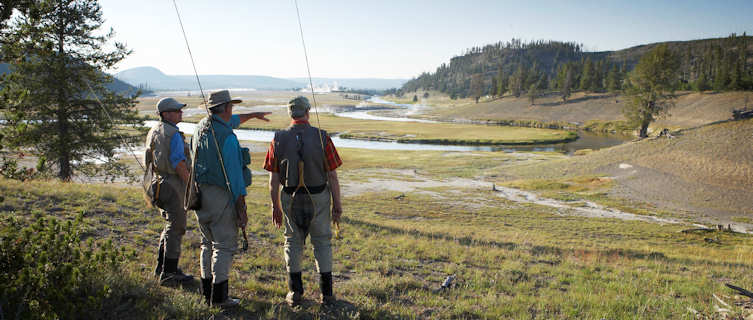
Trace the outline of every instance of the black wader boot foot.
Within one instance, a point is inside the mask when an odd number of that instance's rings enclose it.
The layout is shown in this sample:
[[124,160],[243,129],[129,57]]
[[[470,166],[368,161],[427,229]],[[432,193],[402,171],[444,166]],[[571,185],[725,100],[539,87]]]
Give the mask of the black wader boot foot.
[[184,274],[177,266],[178,262],[178,259],[165,259],[165,260],[162,272],[160,275],[160,285],[166,285],[175,284],[179,283],[193,280],[193,276]]
[[303,300],[303,295],[302,272],[296,272],[294,273],[289,273],[288,283],[289,291],[286,296],[285,302],[291,307],[295,307],[301,304]]
[[218,306],[221,308],[229,308],[234,307],[240,305],[240,299],[232,298],[228,296],[228,282],[227,280],[220,283],[213,284],[212,293],[212,306]]
[[201,278],[202,290],[201,292],[204,298],[207,305],[211,305],[212,291],[212,284],[213,280],[212,278],[204,279],[206,278]]
[[333,294],[333,290],[332,286],[333,282],[332,277],[332,272],[325,272],[320,274],[320,285],[321,293],[319,302],[323,305],[328,306],[334,304],[336,300]]
[[154,270],[154,276],[159,278],[163,270],[164,252],[164,246],[161,242],[158,251],[157,264]]

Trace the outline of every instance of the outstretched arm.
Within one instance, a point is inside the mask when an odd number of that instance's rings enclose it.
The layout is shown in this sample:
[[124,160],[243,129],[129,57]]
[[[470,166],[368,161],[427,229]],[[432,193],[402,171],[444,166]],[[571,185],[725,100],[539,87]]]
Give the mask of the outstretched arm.
[[265,121],[269,122],[270,120],[265,116],[271,114],[271,112],[254,112],[252,113],[238,114],[240,121],[241,124],[249,120],[250,119],[254,118]]

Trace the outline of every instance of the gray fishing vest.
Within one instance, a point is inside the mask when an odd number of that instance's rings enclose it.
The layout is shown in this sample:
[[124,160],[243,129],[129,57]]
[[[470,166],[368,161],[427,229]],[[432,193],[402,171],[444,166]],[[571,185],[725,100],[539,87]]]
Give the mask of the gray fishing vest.
[[[316,187],[325,185],[327,181],[327,174],[324,161],[324,149],[320,143],[326,143],[327,134],[325,130],[320,130],[307,124],[294,124],[287,128],[275,133],[274,142],[274,149],[275,157],[280,173],[280,181],[283,187],[296,187],[299,181],[298,172],[298,162],[302,159],[304,163],[304,184],[308,187]],[[321,131],[321,141],[318,135]]]
[[[146,140],[145,161],[145,165],[153,165],[155,173],[165,178],[179,194],[183,193],[185,186],[182,180],[177,177],[177,173],[170,163],[169,159],[170,153],[170,145],[172,138],[178,130],[178,128],[162,121],[150,129]],[[181,138],[183,138],[184,152],[187,164],[191,163],[190,153],[181,131]]]

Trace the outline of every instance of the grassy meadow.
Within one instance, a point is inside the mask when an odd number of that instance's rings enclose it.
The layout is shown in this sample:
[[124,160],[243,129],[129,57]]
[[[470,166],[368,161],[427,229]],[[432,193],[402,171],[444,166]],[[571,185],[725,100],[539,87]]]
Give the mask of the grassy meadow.
[[[749,195],[753,173],[750,163],[753,120],[722,121],[696,126],[690,116],[672,123],[685,129],[672,131],[673,138],[651,138],[600,150],[581,150],[571,157],[557,152],[504,152],[386,151],[338,148],[344,163],[338,171],[342,187],[344,214],[338,238],[333,240],[335,256],[334,290],[339,302],[327,309],[316,304],[318,282],[311,249],[304,254],[305,304],[292,309],[283,302],[287,290],[282,231],[272,225],[262,152],[253,152],[251,168],[256,174],[247,196],[249,251],[237,254],[230,274],[230,294],[244,299],[240,308],[221,310],[203,305],[198,281],[179,287],[160,287],[152,274],[159,235],[165,223],[156,210],[145,208],[140,187],[126,184],[70,183],[0,179],[0,231],[42,220],[81,221],[81,246],[110,240],[128,256],[119,272],[104,270],[96,277],[105,287],[103,308],[87,310],[87,318],[144,319],[391,319],[741,319],[753,317],[753,303],[724,286],[727,282],[748,289],[753,281],[753,246],[751,234],[700,228],[696,223],[734,222],[745,231],[753,230],[748,210],[753,207]],[[365,139],[452,139],[455,144],[482,139],[511,143],[568,137],[568,131],[447,123],[413,123],[359,120],[320,114],[323,129]],[[190,212],[180,265],[185,272],[199,276],[200,235],[194,215]],[[587,216],[582,211],[599,205],[629,215],[671,221],[662,223]],[[243,127],[270,130],[285,127],[290,122],[283,107],[270,114],[271,122],[249,121]],[[285,103],[289,93],[244,97],[247,107]],[[452,100],[461,111],[482,113],[491,106]],[[510,200],[504,188],[533,192],[523,200]],[[713,106],[701,119],[720,118],[726,106]],[[734,93],[684,99],[739,99]],[[157,98],[142,99],[139,109],[152,109]],[[328,103],[346,105],[353,102],[333,95]],[[449,288],[440,288],[444,280],[453,274],[456,278]],[[439,115],[449,111],[447,104],[431,109]],[[265,150],[266,143],[254,143],[254,150]],[[444,98],[431,94],[432,104]],[[591,103],[594,97],[573,104]],[[129,156],[123,159],[136,168]]]
[[[509,154],[486,152],[387,152],[342,148],[340,152],[345,164],[339,170],[344,192],[344,216],[339,239],[333,240],[335,256],[335,292],[339,300],[333,308],[323,308],[313,302],[319,289],[310,249],[305,254],[304,280],[306,304],[293,310],[283,303],[287,286],[282,254],[283,233],[272,225],[265,176],[255,176],[248,197],[250,251],[237,255],[231,272],[230,293],[243,299],[242,307],[228,310],[211,309],[202,305],[197,283],[177,288],[160,287],[151,275],[162,219],[155,210],[145,208],[139,187],[40,181],[24,182],[0,180],[2,222],[10,216],[30,222],[43,217],[68,221],[82,215],[87,238],[112,239],[116,245],[135,253],[119,276],[110,279],[112,287],[121,290],[109,297],[109,309],[92,314],[92,318],[205,318],[214,315],[220,318],[331,319],[408,319],[417,318],[502,319],[607,319],[646,318],[659,319],[741,317],[749,315],[746,302],[723,286],[728,282],[743,286],[753,281],[749,271],[753,264],[750,235],[720,231],[681,231],[695,228],[687,224],[664,224],[573,216],[566,210],[540,205],[509,201],[497,195],[488,181],[503,179],[509,186],[567,195],[573,201],[605,196],[612,182],[595,177],[543,180],[503,178],[507,171],[566,158],[556,153]],[[185,272],[199,274],[199,235],[195,218],[190,214],[181,263]],[[260,171],[263,153],[254,153],[251,169]],[[441,282],[450,274],[457,277],[450,289],[440,289]]]

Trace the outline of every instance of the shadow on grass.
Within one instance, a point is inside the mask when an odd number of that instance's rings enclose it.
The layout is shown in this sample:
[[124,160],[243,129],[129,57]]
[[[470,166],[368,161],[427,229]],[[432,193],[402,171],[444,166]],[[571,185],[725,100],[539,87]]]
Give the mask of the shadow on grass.
[[528,250],[533,256],[550,255],[554,255],[561,256],[577,252],[581,254],[588,254],[606,257],[618,257],[636,260],[653,260],[681,265],[705,265],[732,267],[741,267],[750,268],[751,264],[723,262],[702,259],[680,258],[668,257],[664,253],[657,251],[642,251],[630,249],[616,248],[606,248],[602,250],[576,249],[563,249],[559,247],[536,245],[529,247],[524,247],[515,243],[475,239],[469,236],[459,237],[445,233],[439,232],[425,232],[414,229],[407,229],[385,226],[374,223],[346,217],[342,217],[343,221],[349,224],[363,228],[374,232],[385,231],[391,234],[398,235],[408,235],[418,239],[441,240],[453,242],[463,246],[473,247],[473,246],[498,248],[508,250]]
[[339,299],[333,305],[323,306],[316,301],[305,299],[301,305],[294,307],[290,307],[285,302],[275,303],[261,302],[257,301],[249,302],[244,302],[242,306],[223,310],[213,315],[214,320],[224,319],[329,319],[400,319],[401,317],[382,310],[362,309],[348,301]]

